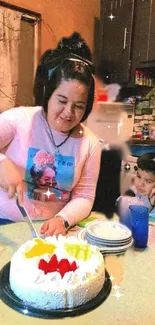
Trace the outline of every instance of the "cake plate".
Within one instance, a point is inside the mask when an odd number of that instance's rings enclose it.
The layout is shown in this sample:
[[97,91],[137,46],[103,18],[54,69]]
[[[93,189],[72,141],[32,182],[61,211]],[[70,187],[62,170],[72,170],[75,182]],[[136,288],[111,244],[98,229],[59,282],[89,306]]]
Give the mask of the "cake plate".
[[25,315],[29,315],[29,316],[47,319],[54,319],[67,317],[78,316],[87,313],[92,310],[96,308],[104,302],[110,293],[112,286],[107,270],[105,270],[105,281],[103,286],[100,292],[96,297],[84,304],[80,306],[74,307],[76,308],[64,309],[50,310],[38,309],[24,302],[16,296],[13,292],[10,287],[9,279],[10,267],[10,263],[9,261],[2,269],[0,273],[0,297],[3,302],[10,307],[15,310]]

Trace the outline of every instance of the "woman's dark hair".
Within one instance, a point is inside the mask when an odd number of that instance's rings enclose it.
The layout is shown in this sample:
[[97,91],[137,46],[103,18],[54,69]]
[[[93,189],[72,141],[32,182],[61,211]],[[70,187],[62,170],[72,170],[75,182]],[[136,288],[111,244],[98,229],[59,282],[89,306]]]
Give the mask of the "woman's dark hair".
[[155,153],[151,152],[153,153],[148,153],[143,155],[138,158],[137,163],[138,168],[147,172],[150,172],[154,174],[155,176]]
[[40,58],[38,66],[36,72],[35,76],[34,85],[33,91],[35,100],[35,106],[42,106],[43,102],[43,95],[45,80],[45,73],[44,75],[42,66],[49,58],[53,52],[51,49],[49,49],[45,51]]
[[78,32],[74,32],[70,37],[65,37],[61,38],[58,44],[57,49],[62,50],[66,53],[72,53],[82,57],[83,58],[89,61],[92,61],[92,55],[90,49],[85,41]]
[[[48,106],[48,102],[51,96],[62,80],[77,80],[84,84],[88,87],[88,99],[85,112],[83,117],[81,121],[82,122],[86,119],[90,113],[92,109],[94,98],[94,80],[92,74],[94,67],[93,63],[88,60],[91,58],[91,53],[87,45],[78,33],[74,33],[70,38],[62,38],[59,43],[57,48],[54,50],[48,50],[41,56],[40,63],[37,69],[36,74],[34,86],[35,105],[43,106],[45,112],[47,112]],[[76,44],[75,39],[76,41],[78,36],[78,41]]]

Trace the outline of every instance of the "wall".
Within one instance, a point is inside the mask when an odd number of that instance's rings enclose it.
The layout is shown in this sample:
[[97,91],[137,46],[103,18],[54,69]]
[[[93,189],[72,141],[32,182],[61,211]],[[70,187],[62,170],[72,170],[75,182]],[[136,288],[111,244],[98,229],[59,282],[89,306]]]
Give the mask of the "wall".
[[33,58],[34,54],[34,29],[31,24],[25,21],[21,20],[21,26],[20,41],[19,46],[18,67],[18,83],[16,99],[16,105],[23,105],[28,106],[33,104],[33,80],[34,62],[32,58]]
[[94,31],[95,17],[99,18],[100,14],[100,0],[32,0],[11,0],[6,2],[34,11],[41,13],[43,21],[41,31],[41,52],[43,52],[48,48],[52,47],[53,49],[57,44],[58,40],[63,36],[69,36],[74,31],[78,31],[85,39],[93,52],[94,52]]

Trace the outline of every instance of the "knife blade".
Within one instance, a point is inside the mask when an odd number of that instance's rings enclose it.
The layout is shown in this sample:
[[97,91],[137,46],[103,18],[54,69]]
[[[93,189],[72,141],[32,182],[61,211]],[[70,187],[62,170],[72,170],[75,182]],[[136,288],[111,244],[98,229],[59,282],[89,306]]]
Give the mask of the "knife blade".
[[32,233],[34,238],[39,238],[39,236],[34,226],[30,216],[28,214],[24,206],[21,206],[19,203],[17,195],[16,198],[16,203],[22,215],[27,222]]

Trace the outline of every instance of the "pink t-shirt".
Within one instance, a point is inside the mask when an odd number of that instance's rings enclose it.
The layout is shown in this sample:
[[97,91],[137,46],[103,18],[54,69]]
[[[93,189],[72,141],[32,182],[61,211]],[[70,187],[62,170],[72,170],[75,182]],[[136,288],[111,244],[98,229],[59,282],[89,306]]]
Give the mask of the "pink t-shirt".
[[[42,107],[20,107],[9,109],[0,115],[0,161],[6,157],[16,163],[20,170],[23,179],[24,189],[24,203],[28,212],[34,219],[39,220],[51,218],[57,214],[61,215],[72,225],[88,216],[92,207],[95,195],[97,179],[98,179],[100,160],[100,146],[98,138],[85,126],[82,123],[78,132],[70,136],[66,142],[60,147],[58,153],[52,140],[52,136],[42,111]],[[22,221],[23,219],[16,205],[15,199],[8,199],[8,194],[0,188],[0,218],[5,218],[17,221]],[[66,135],[53,129],[51,129],[56,144],[59,144],[65,140]],[[49,200],[45,193],[49,188]]]

